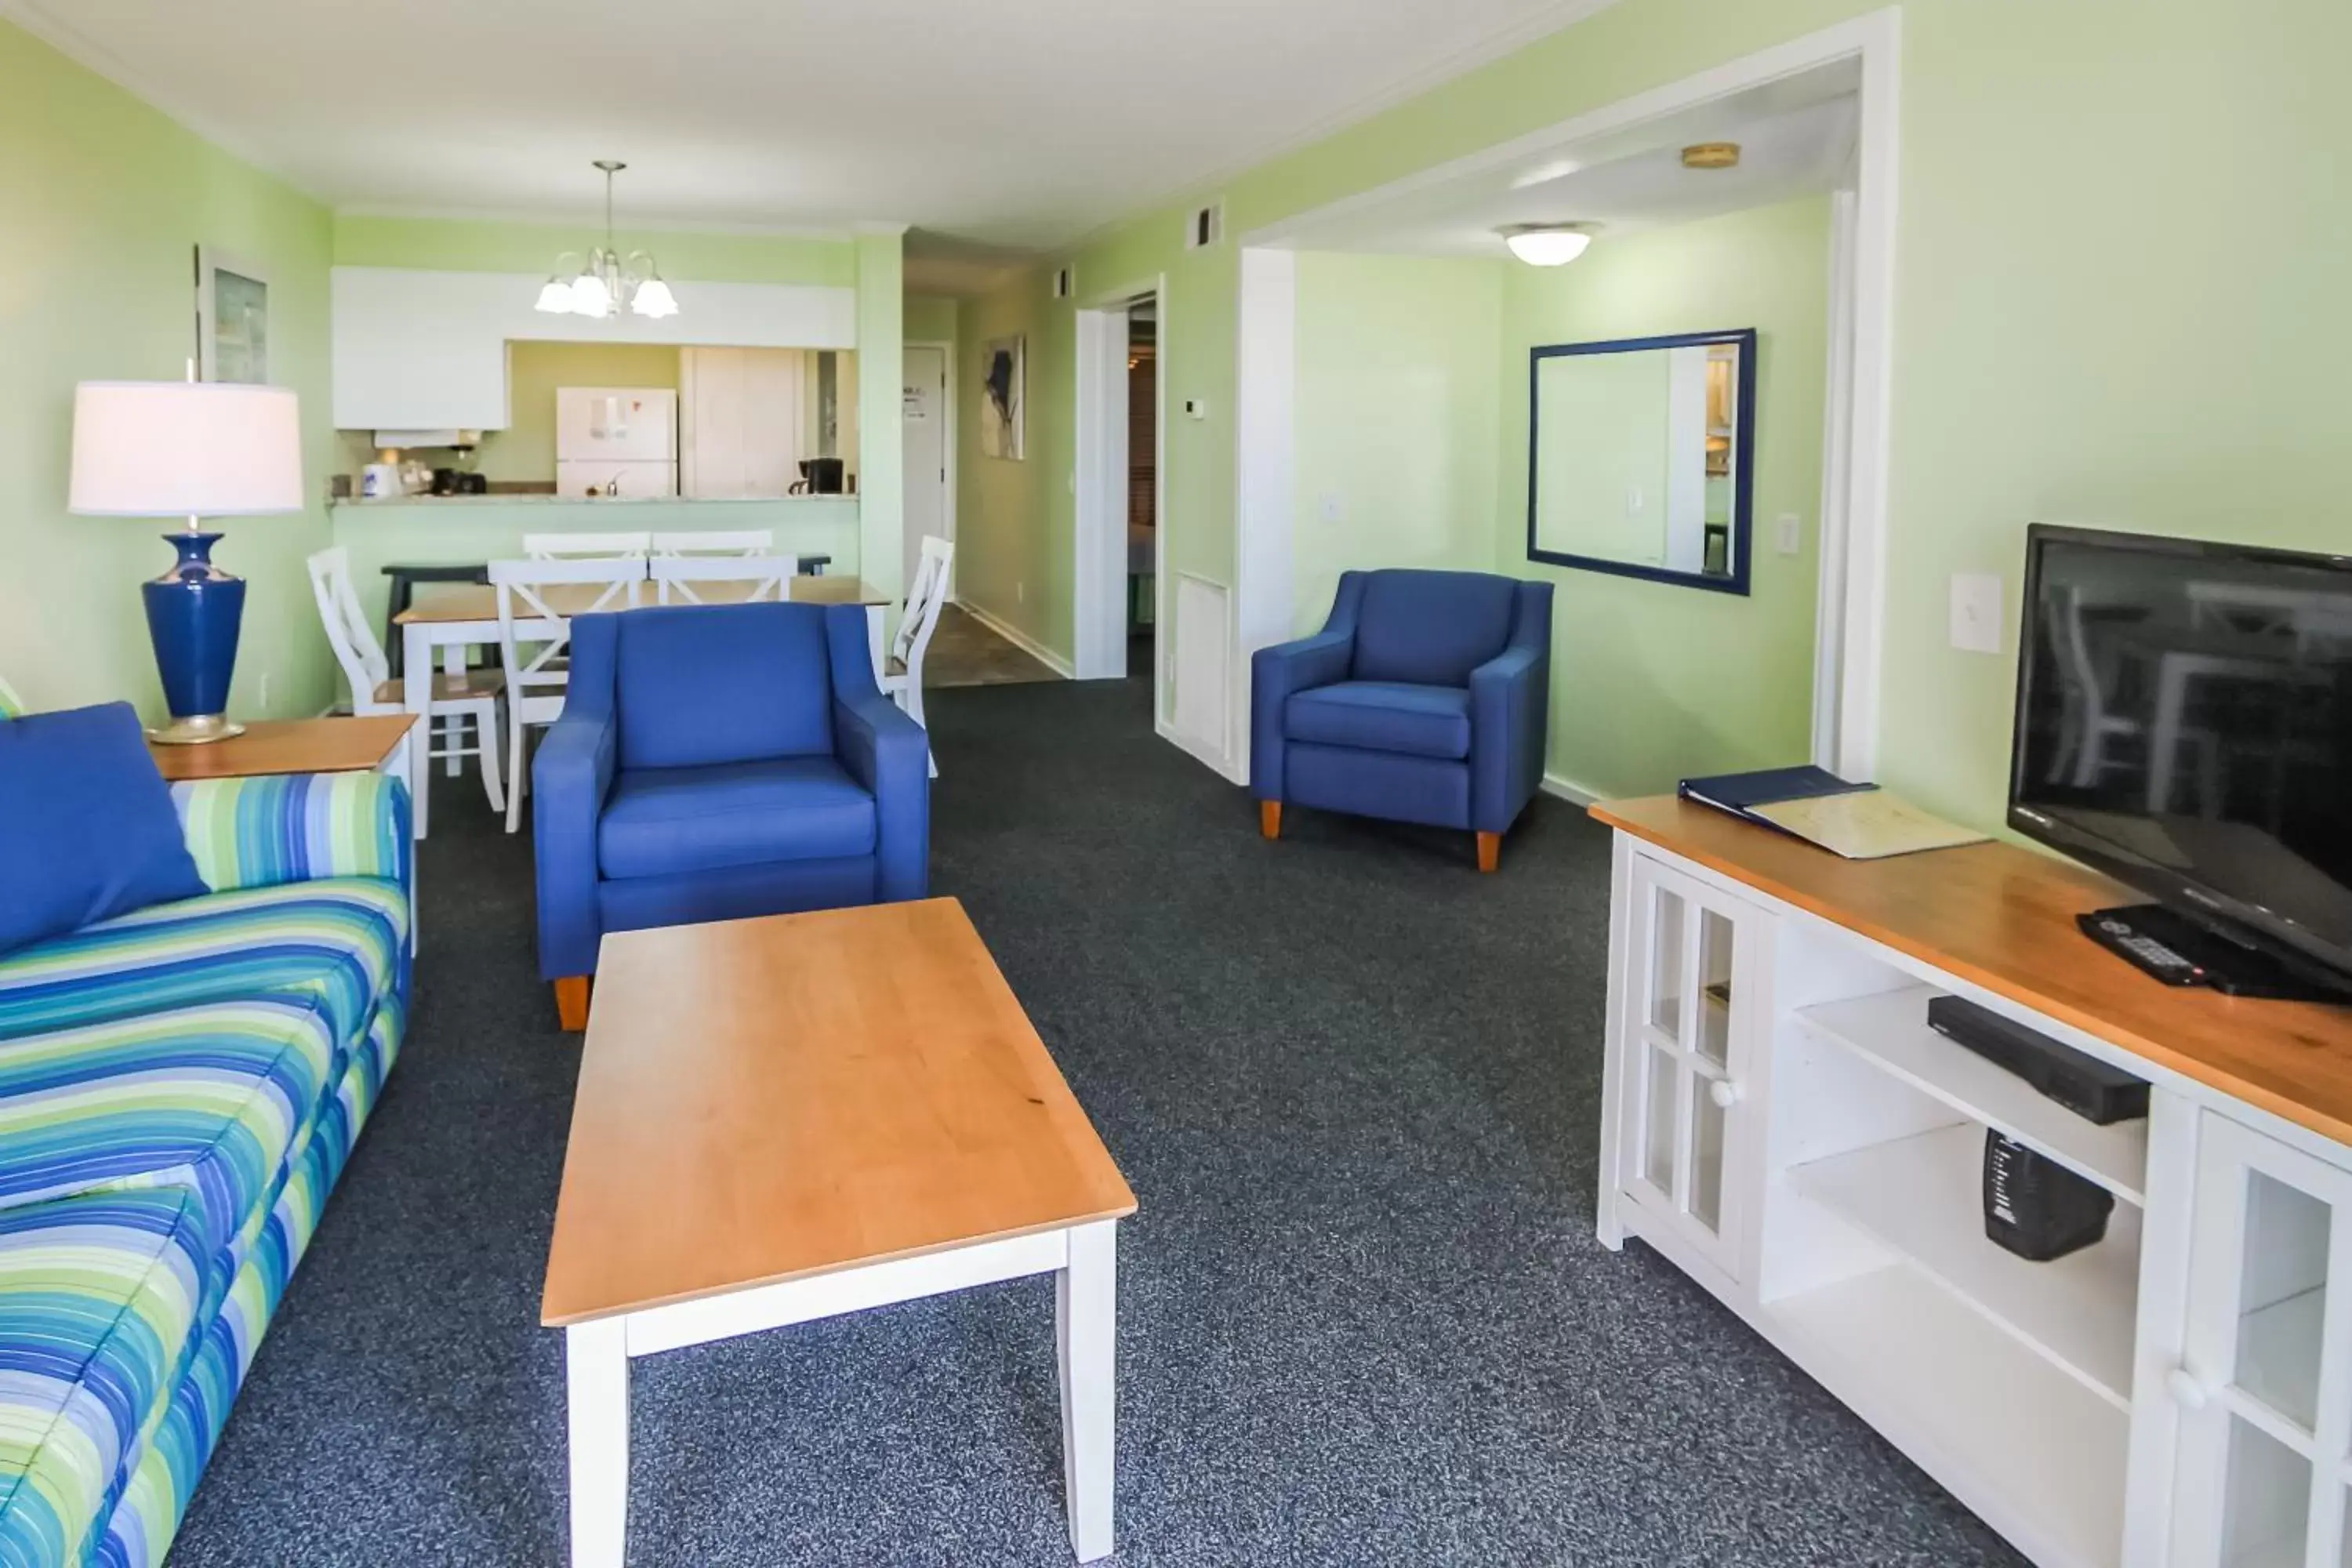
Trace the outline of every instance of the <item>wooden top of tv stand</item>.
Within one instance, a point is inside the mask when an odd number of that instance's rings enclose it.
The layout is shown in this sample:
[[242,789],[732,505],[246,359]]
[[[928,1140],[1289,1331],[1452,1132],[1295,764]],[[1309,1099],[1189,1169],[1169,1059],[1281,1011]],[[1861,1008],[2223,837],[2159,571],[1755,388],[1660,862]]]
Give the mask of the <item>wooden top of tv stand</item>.
[[2145,900],[2087,869],[2010,845],[1988,843],[1871,861],[1849,861],[1803,842],[1674,796],[1597,803],[1590,810],[1598,820],[1857,933],[2074,1026],[2147,1060],[2345,1144],[2352,1145],[2352,1007],[2231,997],[2210,990],[2166,986],[2088,941],[2074,922],[2078,912]]

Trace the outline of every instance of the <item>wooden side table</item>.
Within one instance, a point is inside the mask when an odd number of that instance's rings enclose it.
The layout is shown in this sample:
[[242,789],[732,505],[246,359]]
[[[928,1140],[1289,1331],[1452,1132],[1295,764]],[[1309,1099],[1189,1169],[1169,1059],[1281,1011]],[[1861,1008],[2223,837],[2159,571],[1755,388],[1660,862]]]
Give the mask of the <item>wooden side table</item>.
[[400,713],[382,716],[253,721],[236,737],[203,745],[151,745],[161,776],[171,783],[263,775],[383,770],[406,779],[410,734],[416,716]]

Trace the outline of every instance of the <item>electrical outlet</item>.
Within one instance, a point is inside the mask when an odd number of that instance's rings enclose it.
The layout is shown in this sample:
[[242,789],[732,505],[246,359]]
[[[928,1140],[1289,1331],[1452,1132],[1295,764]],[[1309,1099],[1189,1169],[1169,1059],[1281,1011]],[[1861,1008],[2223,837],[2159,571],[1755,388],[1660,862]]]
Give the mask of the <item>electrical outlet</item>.
[[1337,491],[1328,491],[1321,494],[1319,500],[1319,513],[1321,521],[1328,524],[1339,524],[1345,521],[1346,512],[1344,497]]
[[271,673],[265,671],[259,676],[257,694],[258,706],[266,712],[269,710],[270,704]]
[[1018,581],[1016,584],[1016,603],[1025,603],[1025,581]]
[[1782,556],[1798,554],[1801,547],[1801,521],[1796,513],[1783,513],[1775,519],[1775,548]]
[[1998,655],[2001,650],[2004,587],[2001,577],[1995,574],[1960,573],[1952,574],[1949,584],[1949,642],[1955,649]]
[[1629,517],[1639,515],[1644,510],[1645,495],[1642,486],[1636,484],[1627,486],[1625,510]]

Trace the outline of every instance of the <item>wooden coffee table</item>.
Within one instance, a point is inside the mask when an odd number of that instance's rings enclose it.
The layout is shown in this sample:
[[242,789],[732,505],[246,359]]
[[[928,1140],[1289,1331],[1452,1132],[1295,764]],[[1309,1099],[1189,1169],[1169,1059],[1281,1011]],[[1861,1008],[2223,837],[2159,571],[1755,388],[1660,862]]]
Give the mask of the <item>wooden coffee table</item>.
[[608,935],[602,948],[546,1278],[542,1322],[565,1329],[569,1401],[572,1563],[618,1568],[625,1557],[630,1358],[1036,1273],[1055,1274],[1066,1505],[1077,1559],[1090,1562],[1113,1549],[1115,1227],[1137,1202],[958,902],[931,900]]

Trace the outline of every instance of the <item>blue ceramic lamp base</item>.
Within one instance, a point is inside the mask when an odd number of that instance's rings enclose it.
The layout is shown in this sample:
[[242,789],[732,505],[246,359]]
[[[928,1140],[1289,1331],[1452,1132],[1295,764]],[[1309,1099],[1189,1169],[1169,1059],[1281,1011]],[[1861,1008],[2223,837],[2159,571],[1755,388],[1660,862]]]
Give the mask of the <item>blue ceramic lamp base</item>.
[[226,718],[246,588],[245,581],[217,568],[209,559],[210,549],[222,534],[193,528],[163,537],[178,551],[178,560],[163,575],[142,584],[142,596],[171,723],[148,733],[158,743],[203,744],[241,734],[244,727]]

